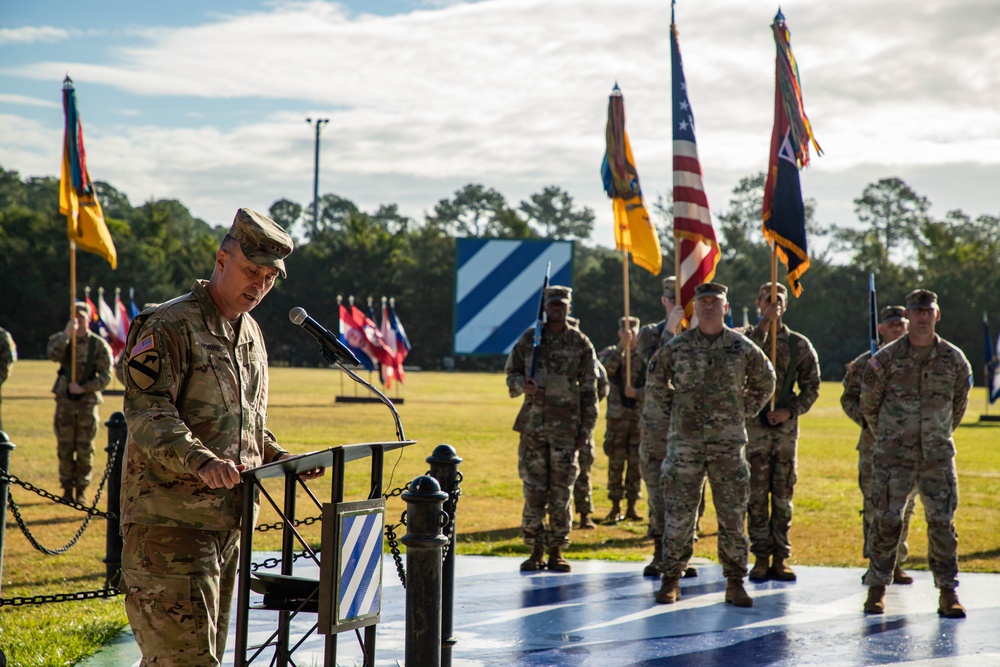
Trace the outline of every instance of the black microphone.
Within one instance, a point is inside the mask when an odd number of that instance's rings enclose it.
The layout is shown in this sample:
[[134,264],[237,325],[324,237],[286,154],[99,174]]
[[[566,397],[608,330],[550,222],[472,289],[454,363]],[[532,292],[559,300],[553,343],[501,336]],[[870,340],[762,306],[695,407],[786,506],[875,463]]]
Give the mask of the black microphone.
[[311,317],[307,313],[302,307],[295,307],[289,313],[289,318],[292,323],[301,327],[320,342],[324,352],[328,352],[341,363],[351,364],[355,366],[360,366],[360,362],[350,349],[343,344],[337,337]]

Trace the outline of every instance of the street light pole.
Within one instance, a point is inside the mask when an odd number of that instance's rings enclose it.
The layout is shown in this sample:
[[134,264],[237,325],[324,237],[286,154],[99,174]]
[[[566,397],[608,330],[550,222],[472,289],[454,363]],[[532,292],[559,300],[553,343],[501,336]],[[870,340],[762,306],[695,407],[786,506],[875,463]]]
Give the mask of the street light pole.
[[330,121],[326,118],[318,118],[314,120],[307,117],[306,122],[315,126],[314,170],[314,183],[313,214],[314,220],[313,225],[315,229],[318,229],[319,223],[318,208],[319,204],[318,199],[319,158],[320,136],[321,127]]

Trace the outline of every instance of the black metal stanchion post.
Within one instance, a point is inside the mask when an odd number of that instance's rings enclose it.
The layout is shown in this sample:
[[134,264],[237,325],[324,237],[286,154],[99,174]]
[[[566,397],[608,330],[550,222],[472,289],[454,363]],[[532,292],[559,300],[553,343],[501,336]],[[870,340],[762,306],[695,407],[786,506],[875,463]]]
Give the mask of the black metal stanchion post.
[[441,532],[442,503],[448,498],[434,478],[422,475],[411,482],[410,490],[401,495],[407,506],[407,533],[401,540],[406,547],[406,570],[408,574],[406,588],[405,664],[426,667],[439,667],[441,663],[441,589],[442,564],[441,550],[448,540]]
[[15,445],[9,441],[7,434],[0,430],[0,470],[5,474],[0,479],[0,590],[2,590],[2,578],[4,543],[8,491],[9,483],[6,476],[9,472],[10,456],[11,451],[15,449]]
[[443,510],[449,515],[450,528],[448,551],[442,563],[442,602],[441,606],[442,638],[441,661],[442,667],[451,667],[452,651],[457,639],[452,635],[453,627],[453,611],[457,522],[456,511],[457,500],[455,493],[458,486],[458,465],[463,459],[458,456],[454,448],[446,443],[436,446],[431,456],[425,459],[430,465],[430,475],[438,481],[442,490],[448,497]]
[[106,449],[108,460],[112,463],[107,483],[107,528],[105,565],[106,571],[105,588],[120,589],[121,577],[121,562],[123,541],[120,530],[120,493],[122,469],[128,431],[123,412],[114,412],[105,424],[108,430],[108,444]]

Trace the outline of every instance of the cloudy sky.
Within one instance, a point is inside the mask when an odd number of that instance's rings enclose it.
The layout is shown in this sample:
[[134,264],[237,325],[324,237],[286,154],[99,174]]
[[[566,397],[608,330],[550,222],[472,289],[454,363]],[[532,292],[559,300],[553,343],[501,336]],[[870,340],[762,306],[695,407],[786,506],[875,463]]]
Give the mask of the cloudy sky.
[[[627,126],[647,199],[671,189],[669,3],[665,0],[347,0],[173,0],[168,3],[102,0],[7,0],[0,12],[0,165],[26,176],[58,176],[62,141],[61,82],[67,73],[75,80],[92,178],[113,183],[137,205],[152,198],[177,198],[211,224],[228,224],[239,205],[264,209],[283,196],[307,205],[312,195],[314,133],[306,118],[330,118],[322,133],[320,193],[339,193],[367,211],[391,202],[416,219],[467,182],[479,182],[503,192],[512,206],[548,185],[557,184],[598,215],[594,242],[613,246],[610,208],[597,173],[604,148],[607,96],[616,80],[626,96]],[[872,180],[897,175],[931,200],[936,216],[958,207],[973,215],[1000,213],[1000,2],[994,0],[785,0],[781,6],[791,30],[808,113],[825,154],[803,172],[804,193],[817,201],[819,223],[850,224],[854,200]],[[739,179],[766,167],[773,106],[774,45],[769,27],[778,3],[755,0],[681,0],[676,7],[680,41],[710,205],[721,211]]]

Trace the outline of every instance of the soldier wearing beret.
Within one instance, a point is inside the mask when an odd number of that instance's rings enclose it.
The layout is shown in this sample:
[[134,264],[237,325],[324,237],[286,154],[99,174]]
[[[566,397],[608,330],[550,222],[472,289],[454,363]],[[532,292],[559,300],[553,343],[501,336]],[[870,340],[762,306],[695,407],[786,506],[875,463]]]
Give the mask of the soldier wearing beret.
[[[642,520],[636,510],[636,503],[641,497],[642,479],[639,458],[639,418],[645,382],[645,366],[636,347],[640,321],[635,317],[621,317],[618,330],[619,342],[601,350],[598,357],[608,373],[611,386],[607,401],[606,426],[603,450],[608,457],[608,496],[613,505],[605,520],[612,523],[626,519],[632,521]],[[624,497],[627,501],[626,514],[621,514],[621,501]],[[629,364],[626,364],[626,354],[629,354]],[[626,377],[626,365],[630,374]]]
[[746,426],[748,435],[747,457],[751,472],[748,511],[748,531],[755,563],[748,576],[751,581],[777,580],[792,581],[796,579],[795,572],[785,563],[792,553],[789,535],[793,512],[793,495],[797,477],[798,416],[807,413],[817,399],[821,382],[817,353],[809,340],[783,323],[782,317],[787,308],[787,289],[781,284],[774,285],[776,297],[772,303],[772,282],[760,285],[756,303],[761,316],[759,322],[745,334],[769,355],[771,347],[770,330],[773,321],[776,325],[774,370],[776,374],[776,390],[773,409],[767,404],[760,414],[748,418]]
[[[91,481],[94,444],[98,428],[99,416],[98,405],[104,401],[101,392],[110,381],[113,354],[105,339],[87,329],[93,315],[87,302],[78,301],[74,305],[74,317],[68,321],[64,329],[50,336],[47,346],[48,359],[61,364],[52,390],[56,403],[54,426],[56,436],[60,483],[63,490],[63,498],[85,504],[89,502],[86,491]],[[71,339],[75,339],[75,374],[72,370]]]
[[[844,390],[840,401],[845,413],[862,428],[858,444],[858,483],[863,496],[863,557],[869,559],[868,534],[874,513],[871,497],[871,486],[875,438],[864,422],[860,406],[862,375],[872,353],[869,349],[847,364],[843,382]],[[884,347],[906,334],[908,322],[903,306],[893,305],[882,308],[879,314],[878,330]],[[915,490],[907,501],[903,516],[903,522],[896,563],[893,573],[893,584],[911,584],[914,579],[902,569],[908,557],[907,539],[911,516],[915,510]]]
[[[13,339],[9,332],[0,326],[0,390],[7,379],[12,365],[17,359],[17,350]],[[0,431],[3,431],[2,418],[2,412],[0,412]],[[0,407],[2,407],[2,397],[0,397]]]
[[964,416],[973,379],[971,366],[962,351],[936,334],[935,327],[941,316],[935,293],[919,288],[906,295],[907,334],[879,350],[865,365],[860,401],[863,420],[875,439],[871,493],[874,514],[869,532],[869,568],[864,581],[870,587],[864,607],[865,613],[885,613],[885,587],[892,581],[902,530],[904,509],[913,490],[918,490],[925,513],[928,537],[928,564],[939,592],[939,615],[950,618],[965,617],[965,609],[959,602],[955,590],[958,585],[957,538],[954,523],[958,492],[953,433]]
[[[238,562],[240,529],[253,530],[253,526],[241,526],[242,471],[288,456],[267,428],[268,367],[266,350],[260,329],[249,313],[268,294],[278,275],[286,276],[285,259],[294,247],[290,236],[270,218],[242,207],[216,253],[211,279],[194,281],[191,292],[143,312],[132,322],[126,347],[124,412],[129,431],[122,482],[121,521],[124,542],[122,564],[126,611],[145,664],[219,666],[225,649]],[[323,473],[318,469],[302,476],[309,479]]]
[[643,414],[668,419],[666,454],[660,474],[665,512],[661,569],[662,583],[655,600],[669,605],[681,597],[679,581],[692,554],[692,539],[703,482],[708,476],[719,525],[718,556],[727,580],[725,602],[746,608],[753,605],[743,586],[749,548],[744,530],[750,474],[745,452],[747,442],[746,419],[757,414],[774,392],[775,373],[765,354],[749,339],[724,325],[724,315],[728,311],[727,288],[715,282],[698,285],[694,298],[698,326],[679,334],[660,348],[648,366]]
[[531,556],[520,565],[521,571],[535,571],[545,568],[559,572],[569,572],[572,568],[563,556],[572,527],[571,503],[573,486],[579,472],[577,452],[588,446],[596,424],[598,409],[595,350],[588,337],[568,321],[571,302],[571,288],[563,286],[551,286],[543,293],[543,308],[545,317],[535,375],[531,375],[534,327],[527,329],[514,345],[505,365],[506,381],[510,397],[526,396],[513,427],[519,433],[518,468],[523,485],[524,507],[522,518],[522,531],[525,544],[532,548]]

